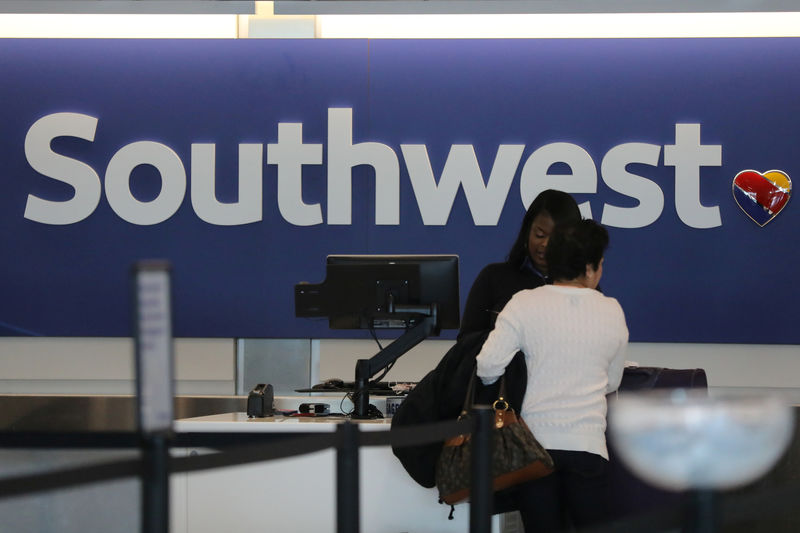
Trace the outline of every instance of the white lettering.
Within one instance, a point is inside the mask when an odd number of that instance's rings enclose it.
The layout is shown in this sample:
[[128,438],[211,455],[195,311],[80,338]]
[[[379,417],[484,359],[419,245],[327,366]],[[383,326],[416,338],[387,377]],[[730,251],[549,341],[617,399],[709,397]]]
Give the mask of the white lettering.
[[239,144],[239,154],[238,201],[231,203],[221,203],[216,199],[215,144],[192,144],[191,153],[191,199],[194,210],[199,218],[211,224],[228,226],[259,222],[262,218],[263,144]]
[[524,145],[500,145],[490,174],[488,183],[484,185],[484,180],[472,145],[452,145],[438,184],[435,180],[425,145],[401,145],[402,151],[414,193],[425,225],[446,225],[459,187],[462,186],[475,224],[481,226],[492,226],[497,224],[524,149]]
[[306,226],[317,225],[323,223],[322,210],[320,204],[304,204],[302,197],[302,165],[307,164],[322,164],[322,144],[303,144],[302,139],[302,123],[278,123],[278,144],[268,144],[268,164],[274,164],[278,166],[277,188],[278,192],[278,208],[283,218],[289,223],[299,226]]
[[[547,189],[556,189],[570,193],[595,193],[597,188],[597,171],[590,154],[583,148],[574,144],[560,142],[545,145],[535,151],[530,155],[522,169],[520,191],[523,204],[527,208],[539,193]],[[550,167],[557,163],[564,163],[571,168],[571,174],[549,174]],[[590,201],[579,205],[582,216],[586,218],[592,218]]]
[[700,204],[700,166],[721,166],[722,150],[721,145],[702,145],[700,141],[700,124],[675,124],[675,145],[668,145],[664,147],[664,165],[675,167],[675,205],[678,216],[687,225],[694,228],[708,228],[721,226],[721,219],[718,206],[706,207]]
[[[129,144],[121,148],[110,160],[105,174],[105,189],[106,197],[113,210],[123,219],[133,224],[142,225],[152,225],[165,221],[177,211],[184,198],[186,187],[186,175],[182,162],[177,154],[170,148],[162,144],[150,141],[141,141]],[[150,202],[142,202],[135,198],[130,190],[130,175],[135,167],[146,164],[154,166],[160,174],[162,185],[159,195]]]
[[658,165],[661,147],[657,145],[641,143],[627,143],[613,147],[608,151],[601,164],[601,173],[604,182],[614,190],[638,200],[640,205],[627,208],[604,204],[601,223],[609,226],[625,228],[637,228],[646,226],[656,221],[662,213],[664,204],[664,196],[660,187],[653,181],[627,171],[627,165],[634,163],[646,164],[654,167]]
[[[327,162],[320,143],[303,143],[303,123],[278,123],[278,142],[268,144],[266,164],[277,165],[277,207],[284,220],[296,226],[311,226],[325,223],[322,204],[303,202],[303,165],[327,165],[327,225],[348,225],[352,223],[353,167],[366,165],[373,167],[375,183],[375,225],[400,225],[400,177],[398,156],[390,146],[375,142],[353,143],[353,113],[351,108],[328,108]],[[499,145],[488,179],[484,179],[473,144],[453,144],[437,180],[425,144],[400,144],[402,154],[416,202],[424,225],[443,226],[448,222],[461,187],[475,226],[497,226],[526,145]],[[97,172],[86,163],[55,152],[50,144],[58,137],[71,137],[93,142],[99,119],[78,113],[55,113],[34,121],[25,138],[25,154],[31,168],[45,176],[73,187],[75,193],[69,200],[55,201],[28,194],[24,218],[46,224],[63,225],[79,222],[94,213],[104,189]],[[175,214],[184,201],[188,181],[182,160],[170,147],[153,141],[139,141],[124,146],[111,157],[105,172],[105,192],[109,205],[122,219],[137,225],[160,224]],[[263,144],[239,144],[237,201],[221,203],[216,196],[216,144],[196,143],[191,145],[191,204],[199,219],[214,225],[231,226],[263,221]],[[601,222],[609,227],[640,228],[654,223],[664,211],[664,192],[655,180],[627,171],[633,163],[657,168],[662,147],[654,144],[626,143],[611,147],[601,161],[600,174],[607,187],[638,202],[634,207],[624,207],[603,203]],[[700,200],[700,167],[721,166],[722,145],[701,145],[701,124],[675,124],[675,144],[664,146],[664,165],[675,168],[675,209],[681,221],[691,228],[709,228],[722,225],[719,206],[703,206]],[[528,156],[520,172],[520,195],[523,206],[528,206],[541,191],[552,188],[575,194],[596,194],[599,176],[593,158],[583,147],[562,141],[541,146]],[[162,186],[155,199],[141,202],[131,193],[131,174],[138,165],[150,165],[158,171]],[[592,218],[591,202],[585,201],[579,205],[583,217]]]
[[87,115],[74,113],[55,113],[37,120],[29,129],[25,139],[24,148],[27,161],[33,169],[50,178],[66,183],[74,189],[74,197],[65,201],[50,201],[29,193],[24,213],[24,218],[44,224],[61,225],[73,224],[86,218],[94,212],[101,196],[101,185],[99,176],[90,166],[80,161],[55,153],[51,148],[51,142],[55,137],[69,136],[93,142],[98,119]]
[[399,164],[395,152],[387,145],[374,142],[352,144],[352,108],[329,108],[328,113],[328,224],[341,225],[351,225],[352,211],[352,167],[360,165],[371,165],[375,171],[375,222],[379,225],[399,225]]

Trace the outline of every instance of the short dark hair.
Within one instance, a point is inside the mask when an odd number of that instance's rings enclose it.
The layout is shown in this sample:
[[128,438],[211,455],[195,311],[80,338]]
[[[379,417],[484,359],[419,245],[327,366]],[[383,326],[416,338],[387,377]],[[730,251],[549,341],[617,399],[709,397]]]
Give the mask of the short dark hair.
[[586,219],[575,222],[569,222],[556,226],[550,237],[545,254],[549,275],[554,281],[573,280],[585,274],[586,266],[590,264],[597,270],[609,243],[608,231],[598,223],[590,219]]
[[523,264],[528,254],[527,246],[530,232],[533,221],[539,214],[546,213],[551,217],[556,225],[566,222],[580,220],[581,216],[577,203],[571,195],[562,191],[549,189],[540,193],[529,206],[523,219],[519,233],[508,255],[507,262],[519,267]]

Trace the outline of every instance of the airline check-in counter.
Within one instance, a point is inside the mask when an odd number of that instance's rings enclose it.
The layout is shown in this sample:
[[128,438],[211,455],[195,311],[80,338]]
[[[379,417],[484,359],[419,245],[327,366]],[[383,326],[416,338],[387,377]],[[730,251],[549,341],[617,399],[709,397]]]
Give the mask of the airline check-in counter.
[[[335,532],[337,520],[337,466],[336,449],[329,448],[317,452],[268,461],[173,475],[171,482],[174,496],[171,509],[173,533],[210,533],[232,528],[237,531],[263,527],[268,522],[270,530]],[[392,453],[391,446],[361,446],[359,454],[359,488],[360,530],[378,533],[418,532],[422,533],[463,532],[469,530],[469,505],[458,506],[449,521],[450,506],[438,503],[438,490],[422,488],[412,480]],[[280,415],[250,419],[244,411],[177,420],[174,429],[181,434],[204,433],[279,433],[291,443],[293,435],[335,432],[338,425],[349,419],[345,417],[284,416]],[[361,432],[389,431],[391,418],[352,420]],[[296,410],[298,402],[308,402],[310,397],[276,397],[276,409]],[[338,406],[342,397],[325,396],[310,398],[317,402]],[[210,450],[185,448],[172,450],[174,453],[190,455],[206,453]],[[376,397],[371,402],[382,412],[385,408],[385,399]],[[501,531],[501,516],[493,517],[493,531]]]

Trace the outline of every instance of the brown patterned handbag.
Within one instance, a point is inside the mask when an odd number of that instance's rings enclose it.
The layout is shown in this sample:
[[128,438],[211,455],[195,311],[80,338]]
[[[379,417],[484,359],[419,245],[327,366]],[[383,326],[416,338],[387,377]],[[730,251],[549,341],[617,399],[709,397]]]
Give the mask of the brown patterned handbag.
[[[501,378],[499,397],[493,404],[495,422],[492,438],[492,451],[491,472],[493,479],[493,490],[498,491],[528,481],[543,477],[551,473],[554,468],[552,459],[546,450],[538,442],[522,418],[518,417],[505,399],[505,374]],[[445,441],[436,466],[436,482],[441,501],[451,505],[465,501],[470,493],[471,459],[471,434],[457,435]],[[474,392],[476,375],[474,370],[466,395],[464,406],[459,419],[469,418],[474,399]]]

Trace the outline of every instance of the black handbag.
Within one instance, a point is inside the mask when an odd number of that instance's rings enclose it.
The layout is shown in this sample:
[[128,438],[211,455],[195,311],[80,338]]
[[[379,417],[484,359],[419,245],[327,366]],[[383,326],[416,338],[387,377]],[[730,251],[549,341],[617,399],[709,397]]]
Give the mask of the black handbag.
[[[493,480],[493,490],[498,491],[525,482],[540,478],[552,473],[554,466],[552,458],[536,439],[522,418],[518,417],[505,399],[505,374],[501,378],[499,397],[493,404],[495,420],[492,437],[491,473]],[[471,434],[457,435],[445,441],[437,462],[435,477],[441,501],[451,505],[464,501],[469,497],[470,491],[471,463]],[[474,370],[459,420],[471,416],[471,409],[474,403],[474,394],[476,375]]]

